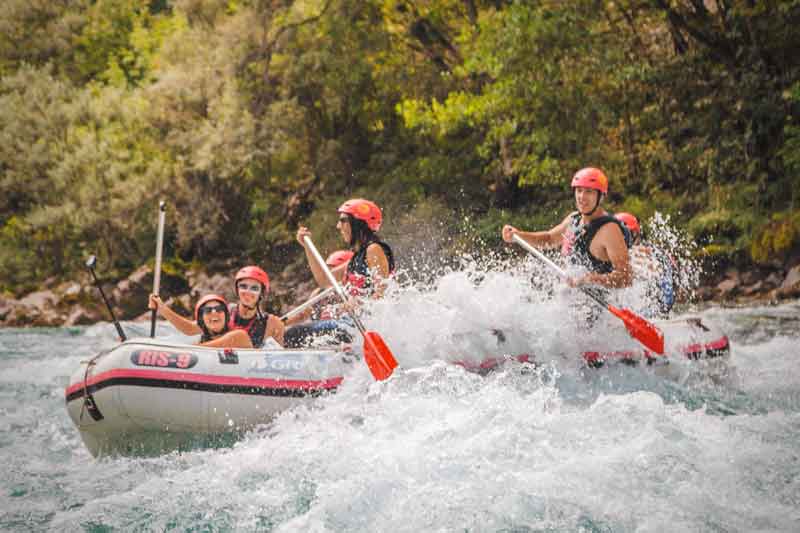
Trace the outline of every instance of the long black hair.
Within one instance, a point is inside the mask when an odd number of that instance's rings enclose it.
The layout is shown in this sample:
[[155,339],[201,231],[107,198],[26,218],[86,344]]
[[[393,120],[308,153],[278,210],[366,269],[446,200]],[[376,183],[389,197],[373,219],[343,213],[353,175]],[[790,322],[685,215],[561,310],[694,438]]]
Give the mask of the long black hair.
[[377,240],[375,233],[368,227],[367,223],[348,214],[347,215],[351,230],[351,235],[349,245],[352,248],[362,248],[371,242]]

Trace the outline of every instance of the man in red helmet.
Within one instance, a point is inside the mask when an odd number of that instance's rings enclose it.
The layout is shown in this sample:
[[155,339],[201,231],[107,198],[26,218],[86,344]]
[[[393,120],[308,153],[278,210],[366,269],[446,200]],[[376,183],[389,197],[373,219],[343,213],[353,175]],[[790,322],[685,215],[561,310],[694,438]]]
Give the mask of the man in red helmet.
[[[258,266],[245,266],[236,273],[234,284],[235,290],[238,297],[238,302],[229,305],[226,314],[227,327],[231,330],[242,330],[247,333],[251,343],[251,347],[261,348],[267,340],[273,339],[278,346],[282,346],[285,326],[277,316],[266,313],[261,309],[261,305],[269,291],[269,278],[266,272]],[[151,295],[149,308],[158,310],[160,314],[174,325],[178,330],[187,335],[196,335],[202,333],[202,329],[197,323],[180,316],[163,303],[158,295]]]
[[577,211],[570,214],[559,224],[548,231],[530,232],[521,231],[511,225],[505,225],[502,230],[502,238],[509,243],[513,243],[513,235],[518,235],[533,246],[541,248],[561,248],[562,254],[570,262],[587,270],[586,274],[566,280],[570,286],[598,285],[610,288],[621,288],[630,286],[633,279],[628,252],[627,230],[621,222],[609,214],[601,207],[601,203],[608,191],[608,179],[602,171],[596,168],[589,167],[579,170],[574,176],[571,183],[576,203]]

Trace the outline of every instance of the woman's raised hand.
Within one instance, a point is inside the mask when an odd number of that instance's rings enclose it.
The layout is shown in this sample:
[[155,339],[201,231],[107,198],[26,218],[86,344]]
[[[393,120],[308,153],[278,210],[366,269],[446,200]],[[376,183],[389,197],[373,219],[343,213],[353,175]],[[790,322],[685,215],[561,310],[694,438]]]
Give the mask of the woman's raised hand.
[[155,294],[151,294],[149,298],[149,303],[148,308],[152,310],[158,310],[158,309],[163,303],[163,302],[159,296]]
[[312,235],[310,231],[307,227],[303,226],[299,226],[296,236],[297,241],[304,247],[305,247],[304,237],[308,236],[309,238]]
[[502,229],[502,237],[505,242],[509,243],[513,243],[513,235],[519,232],[518,229],[510,225],[504,225]]

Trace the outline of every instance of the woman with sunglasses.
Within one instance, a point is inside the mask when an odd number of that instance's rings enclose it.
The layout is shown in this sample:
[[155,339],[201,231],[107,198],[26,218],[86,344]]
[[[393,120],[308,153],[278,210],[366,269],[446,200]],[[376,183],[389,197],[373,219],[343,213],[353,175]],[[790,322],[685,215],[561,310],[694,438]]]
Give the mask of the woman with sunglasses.
[[[339,218],[336,226],[343,240],[355,254],[347,263],[331,269],[335,278],[346,285],[353,296],[368,297],[377,299],[382,297],[386,286],[386,281],[394,271],[395,267],[393,253],[391,247],[377,236],[382,223],[382,214],[380,208],[373,202],[363,199],[352,199],[345,202],[338,208]],[[309,265],[319,287],[325,288],[330,285],[322,269],[316,262],[310,250],[305,247],[304,236],[312,236],[307,227],[301,226],[297,233],[297,240],[304,247]]]
[[242,329],[231,330],[229,326],[230,315],[227,301],[220,295],[210,294],[201,298],[197,303],[194,310],[194,322],[179,315],[163,304],[157,295],[150,295],[150,308],[157,308],[160,314],[174,325],[178,330],[187,335],[202,334],[198,345],[213,347],[236,348],[252,348],[253,345],[248,334]]
[[235,291],[238,297],[238,303],[230,304],[230,329],[243,329],[248,333],[255,347],[263,347],[265,339],[271,338],[283,347],[285,325],[277,316],[264,312],[261,304],[265,302],[270,286],[269,278],[266,272],[259,267],[253,265],[244,267],[237,272],[234,282]]
[[[250,337],[251,347],[263,347],[265,339],[272,338],[279,346],[283,346],[283,337],[285,326],[277,316],[263,312],[260,305],[264,301],[269,290],[269,278],[265,271],[256,266],[246,266],[237,272],[234,282],[235,291],[238,297],[238,302],[229,305],[226,314],[226,324],[230,330],[242,330]],[[179,315],[164,305],[159,296],[151,295],[149,309],[158,309],[159,313],[174,325],[178,330],[187,335],[195,335],[203,333],[199,325]]]
[[228,304],[222,296],[212,294],[205,296],[199,300],[195,307],[195,321],[202,333],[199,345],[214,347],[245,348],[252,348],[253,344],[246,332],[241,329],[230,330],[229,325],[229,319]]

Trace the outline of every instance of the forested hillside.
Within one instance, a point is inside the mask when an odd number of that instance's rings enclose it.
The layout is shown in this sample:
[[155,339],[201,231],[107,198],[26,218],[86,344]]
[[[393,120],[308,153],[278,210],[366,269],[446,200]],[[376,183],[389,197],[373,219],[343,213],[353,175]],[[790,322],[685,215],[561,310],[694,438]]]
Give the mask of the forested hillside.
[[646,218],[660,210],[697,239],[699,252],[737,263],[779,261],[800,245],[800,0],[527,0],[4,0],[0,25],[0,289],[19,293],[52,276],[66,277],[81,269],[86,254],[97,253],[107,272],[123,275],[154,256],[158,199],[168,200],[166,268],[259,261],[275,271],[300,256],[293,234],[299,222],[309,222],[323,244],[333,245],[334,207],[354,194],[369,197],[385,206],[386,229],[413,241],[441,223],[458,237],[449,247],[476,241],[489,248],[500,245],[499,228],[505,222],[536,228],[558,221],[572,205],[568,182],[575,170],[588,165],[603,167],[611,179],[610,205]]

